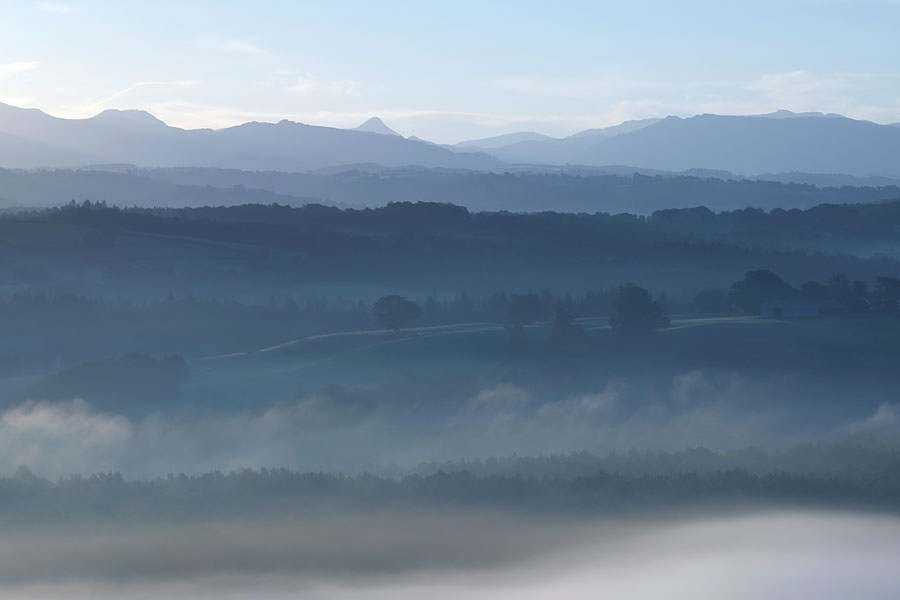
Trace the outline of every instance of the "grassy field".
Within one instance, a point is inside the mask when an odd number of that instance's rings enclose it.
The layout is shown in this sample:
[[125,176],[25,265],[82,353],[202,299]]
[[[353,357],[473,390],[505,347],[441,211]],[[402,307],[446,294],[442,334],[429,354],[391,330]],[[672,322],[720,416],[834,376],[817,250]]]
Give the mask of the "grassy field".
[[724,316],[687,316],[674,318],[670,329],[635,338],[624,337],[611,330],[603,318],[582,320],[586,335],[579,341],[562,345],[551,343],[547,324],[535,324],[526,329],[527,340],[514,343],[500,325],[480,323],[409,329],[401,332],[365,331],[309,337],[235,354],[206,357],[192,361],[193,377],[184,390],[186,396],[245,406],[257,402],[288,401],[301,392],[309,393],[334,382],[345,387],[378,385],[405,377],[434,381],[513,382],[535,389],[571,393],[593,389],[619,379],[634,378],[669,380],[678,374],[698,369],[791,379],[801,394],[804,382],[827,383],[835,390],[867,392],[900,382],[900,318],[892,314],[797,321],[775,321],[752,317]]
[[[883,402],[895,402],[892,392],[900,385],[900,314],[874,314],[804,320],[769,320],[756,317],[725,315],[675,315],[667,330],[630,337],[611,330],[605,318],[581,319],[584,335],[566,343],[552,342],[547,322],[526,326],[524,339],[514,340],[496,323],[471,323],[432,327],[412,327],[397,333],[379,330],[354,331],[291,339],[289,330],[281,343],[243,347],[232,342],[226,349],[206,339],[190,339],[174,347],[164,340],[116,339],[117,347],[107,347],[101,337],[0,337],[0,355],[5,366],[0,379],[0,391],[9,401],[28,397],[28,388],[46,375],[84,361],[138,351],[157,357],[175,353],[188,359],[191,375],[176,397],[161,399],[159,406],[146,406],[147,411],[185,406],[238,410],[292,403],[333,384],[349,390],[396,386],[398,382],[415,382],[425,402],[431,389],[434,395],[475,396],[479,391],[501,383],[516,386],[548,401],[599,392],[611,385],[644,386],[646,396],[671,397],[673,385],[688,373],[701,372],[710,377],[741,379],[754,393],[741,395],[741,401],[763,407],[789,404],[815,410],[819,405],[872,408]],[[116,396],[101,402],[102,408],[116,410]],[[120,397],[136,395],[123,389]]]

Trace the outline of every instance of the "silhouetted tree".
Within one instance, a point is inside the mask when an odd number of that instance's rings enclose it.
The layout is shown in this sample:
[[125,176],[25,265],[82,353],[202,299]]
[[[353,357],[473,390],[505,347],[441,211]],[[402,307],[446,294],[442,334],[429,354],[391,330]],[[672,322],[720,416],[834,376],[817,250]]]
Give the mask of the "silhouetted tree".
[[795,290],[780,277],[767,269],[748,271],[743,279],[732,284],[729,292],[729,296],[733,303],[743,312],[749,314],[758,314],[761,304],[772,300],[789,298],[795,295]]
[[395,332],[410,321],[422,314],[421,308],[414,302],[404,297],[397,295],[388,295],[380,298],[376,301],[373,307],[373,316],[381,325]]
[[653,298],[649,292],[633,283],[627,283],[618,289],[611,301],[613,313],[609,320],[611,326],[616,329],[631,331],[654,330],[666,327],[670,321],[664,314],[661,306]]

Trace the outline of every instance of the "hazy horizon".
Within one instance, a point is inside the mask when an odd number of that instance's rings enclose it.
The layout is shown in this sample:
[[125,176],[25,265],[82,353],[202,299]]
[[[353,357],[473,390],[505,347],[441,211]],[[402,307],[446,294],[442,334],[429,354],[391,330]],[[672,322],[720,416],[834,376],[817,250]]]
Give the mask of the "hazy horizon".
[[[813,110],[800,112],[779,108],[766,113],[740,114],[710,113],[699,113],[678,115],[672,114],[662,114],[636,119],[631,119],[569,132],[558,135],[553,135],[539,131],[506,130],[480,139],[464,139],[457,142],[446,142],[452,144],[466,142],[470,143],[485,139],[499,138],[518,133],[534,133],[554,139],[562,139],[591,130],[617,126],[633,122],[661,120],[670,117],[685,119],[703,116],[761,117],[772,116],[782,113],[788,116],[807,117],[839,117],[872,122],[881,125],[897,125],[897,123],[872,121],[867,119],[855,119],[846,115]],[[166,121],[147,109],[137,107],[125,108],[106,108],[94,114],[74,117],[55,114],[39,106],[17,106],[4,102],[0,102],[13,108],[39,111],[47,115],[58,119],[80,121],[93,119],[105,113],[114,112],[126,113],[138,111],[151,115],[166,125],[187,131],[207,129],[220,130],[255,122],[275,124],[290,119],[286,117],[280,118],[273,114],[270,119],[256,119],[248,121],[241,121],[220,127],[194,127],[177,125]],[[339,129],[353,130],[365,126],[371,121],[378,120],[389,129],[393,129],[390,122],[379,115],[373,115],[354,125],[345,126],[336,124],[293,121],[300,124]],[[414,133],[399,134],[403,137],[425,139]],[[435,140],[424,140],[431,142]]]
[[[0,102],[40,108],[57,117],[86,118],[109,108],[147,110],[173,126],[188,128],[221,128],[245,122],[289,120],[349,129],[376,115],[402,134],[446,144],[518,131],[535,131],[556,137],[634,119],[701,114],[759,114],[779,110],[833,112],[881,123],[900,122],[900,74],[893,59],[898,51],[894,25],[900,18],[900,2],[805,1],[732,6],[709,2],[680,3],[677,8],[659,1],[612,5],[570,1],[550,11],[535,3],[456,3],[448,8],[404,2],[320,6],[308,3],[271,2],[253,8],[234,3],[129,3],[126,8],[88,0],[8,3],[1,28],[5,47],[0,68]],[[767,31],[766,45],[758,45],[758,32]]]

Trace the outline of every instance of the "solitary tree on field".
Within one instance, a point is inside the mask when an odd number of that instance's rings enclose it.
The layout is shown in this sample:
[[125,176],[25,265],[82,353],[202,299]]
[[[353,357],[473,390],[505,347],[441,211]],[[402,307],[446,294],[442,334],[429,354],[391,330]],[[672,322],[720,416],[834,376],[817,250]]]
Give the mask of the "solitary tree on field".
[[729,299],[743,312],[749,314],[759,314],[760,305],[769,301],[790,298],[796,294],[792,287],[779,276],[768,270],[763,269],[748,271],[743,279],[732,284],[729,293]]
[[654,300],[648,291],[632,283],[626,283],[617,290],[611,301],[613,313],[609,320],[611,326],[616,329],[630,331],[647,331],[660,329],[668,326],[670,321],[664,314],[660,304]]
[[386,328],[395,332],[399,331],[406,324],[422,314],[421,308],[414,302],[404,297],[397,295],[388,295],[380,298],[376,301],[373,307],[373,315],[377,322]]

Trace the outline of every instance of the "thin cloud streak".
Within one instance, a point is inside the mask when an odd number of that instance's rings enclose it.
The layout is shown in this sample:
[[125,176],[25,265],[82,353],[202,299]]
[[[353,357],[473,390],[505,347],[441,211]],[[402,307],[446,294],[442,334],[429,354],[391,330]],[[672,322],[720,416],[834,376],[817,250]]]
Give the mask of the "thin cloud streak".
[[86,111],[96,110],[102,107],[116,99],[126,95],[135,90],[146,87],[190,87],[198,84],[197,80],[184,80],[180,81],[151,81],[137,82],[84,109]]

